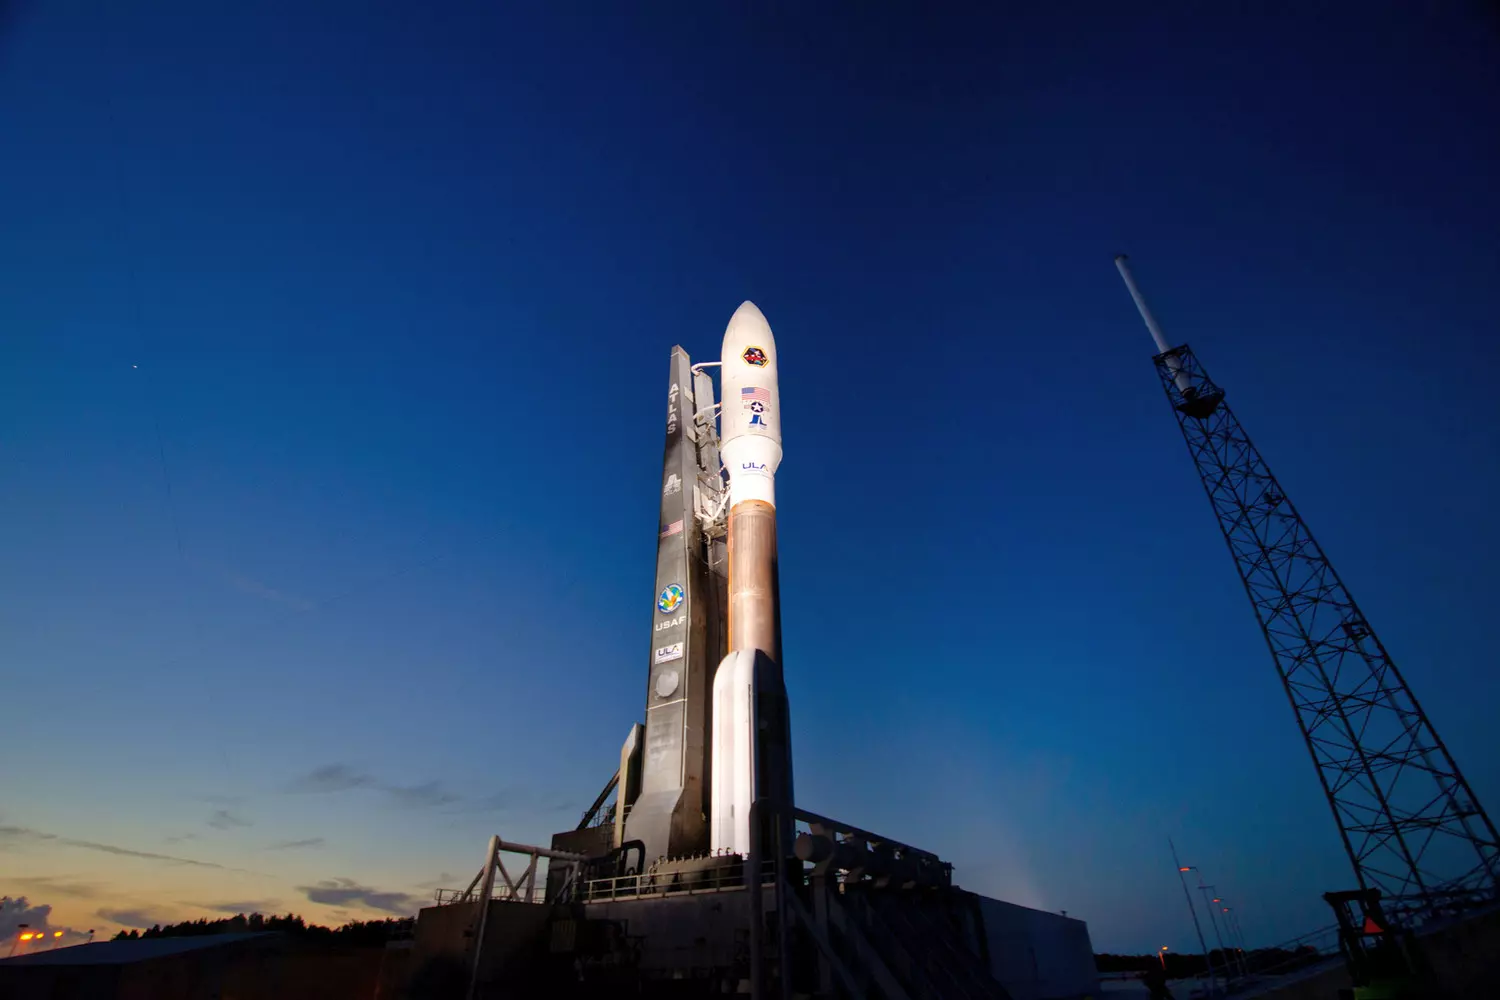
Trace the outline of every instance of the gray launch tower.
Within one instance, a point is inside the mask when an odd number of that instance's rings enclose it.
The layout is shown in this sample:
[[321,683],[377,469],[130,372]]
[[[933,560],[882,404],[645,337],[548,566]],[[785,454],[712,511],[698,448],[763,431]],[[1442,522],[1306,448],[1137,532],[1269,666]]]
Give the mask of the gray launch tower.
[[653,613],[643,745],[636,754],[637,733],[633,730],[622,753],[615,824],[623,829],[620,842],[640,841],[646,861],[703,854],[708,849],[709,757],[713,672],[726,651],[727,558],[723,514],[725,487],[721,476],[712,378],[704,371],[694,371],[690,356],[678,345],[671,353]]

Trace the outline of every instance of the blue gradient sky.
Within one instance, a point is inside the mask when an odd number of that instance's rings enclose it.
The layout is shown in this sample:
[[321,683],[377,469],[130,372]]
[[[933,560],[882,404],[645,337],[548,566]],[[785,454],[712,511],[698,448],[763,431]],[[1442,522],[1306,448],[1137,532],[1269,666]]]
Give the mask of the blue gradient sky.
[[22,5],[0,50],[0,192],[0,647],[6,758],[0,790],[0,891],[51,906],[56,925],[112,927],[257,905],[328,920],[393,911],[470,876],[490,832],[533,843],[570,824],[606,778],[644,695],[665,375],[671,344],[710,359],[732,309],[751,297],[773,322],[783,365],[782,587],[799,795],[807,806],[939,851],[968,887],[1088,919],[1099,951],[1192,945],[1166,838],[1240,904],[1252,943],[1277,941],[1328,922],[1319,894],[1353,880],[1301,739],[1153,373],[1151,344],[1110,262],[1127,250],[1166,328],[1204,358],[1404,668],[1483,800],[1500,809],[1492,627],[1500,530],[1492,514],[1500,449],[1494,320],[1500,309],[1500,145],[1495,22],[1365,3],[1344,13],[1235,17],[1196,5],[1156,14],[1110,5],[922,17],[854,6],[789,16],[735,4],[663,4],[647,15],[503,12],[498,4],[196,3]]

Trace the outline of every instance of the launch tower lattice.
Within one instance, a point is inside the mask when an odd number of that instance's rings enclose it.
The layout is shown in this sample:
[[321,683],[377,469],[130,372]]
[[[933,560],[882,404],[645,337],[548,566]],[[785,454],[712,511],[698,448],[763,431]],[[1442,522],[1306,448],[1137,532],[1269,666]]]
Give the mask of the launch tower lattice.
[[1500,887],[1500,836],[1388,653],[1307,526],[1190,348],[1185,344],[1155,355],[1157,371],[1256,615],[1313,760],[1361,888],[1378,890],[1389,902],[1388,911],[1416,923],[1495,899]]

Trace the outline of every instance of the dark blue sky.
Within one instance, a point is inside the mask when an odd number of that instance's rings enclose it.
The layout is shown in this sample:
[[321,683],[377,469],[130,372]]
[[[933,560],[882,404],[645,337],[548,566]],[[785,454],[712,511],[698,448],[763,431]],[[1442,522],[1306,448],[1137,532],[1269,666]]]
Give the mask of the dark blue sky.
[[[611,771],[645,688],[663,402],[670,346],[712,359],[730,312],[750,297],[774,324],[782,363],[786,456],[778,481],[787,666],[802,804],[942,853],[970,888],[1087,918],[1099,951],[1193,947],[1165,837],[1237,900],[1253,943],[1280,940],[1328,922],[1320,893],[1353,881],[1306,752],[1151,367],[1152,346],[1110,261],[1125,250],[1170,336],[1198,350],[1398,659],[1483,800],[1500,809],[1494,656],[1497,430],[1495,318],[1500,309],[1500,31],[1481,15],[1363,4],[1250,17],[1203,5],[943,13],[852,5],[773,13],[748,4],[663,4],[631,16],[490,4],[192,3],[22,5],[0,49],[0,190],[0,656],[9,747],[3,823],[31,832],[0,841],[0,873],[71,922],[184,915],[257,900],[328,917],[468,877],[490,832],[532,843],[571,823]],[[171,868],[41,839],[46,834],[252,869],[253,876]]]

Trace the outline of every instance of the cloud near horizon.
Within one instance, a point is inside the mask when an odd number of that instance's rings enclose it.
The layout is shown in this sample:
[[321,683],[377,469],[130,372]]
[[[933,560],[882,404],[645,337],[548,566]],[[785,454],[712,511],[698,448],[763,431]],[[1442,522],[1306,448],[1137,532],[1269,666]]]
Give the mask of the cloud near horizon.
[[359,905],[384,912],[405,915],[414,914],[422,904],[421,900],[406,893],[382,891],[361,885],[349,879],[337,878],[320,881],[316,886],[299,886],[298,890],[312,902],[333,906]]
[[274,843],[266,847],[266,851],[279,851],[305,849],[319,848],[327,844],[324,837],[312,837],[303,839],[282,841]]
[[95,913],[100,918],[128,928],[143,929],[158,925],[165,925],[175,922],[174,918],[136,908],[102,908]]
[[[51,908],[49,904],[31,904],[26,896],[22,895],[0,902],[0,939],[20,946],[25,951],[16,951],[17,955],[78,944],[88,940],[88,932],[65,926],[54,925],[50,922]],[[27,930],[45,933],[45,938],[37,944],[22,944],[17,937],[22,924],[27,925]]]
[[31,929],[47,929],[52,906],[45,904],[30,905],[27,896],[19,896],[0,903],[0,940],[9,940],[23,923]]

